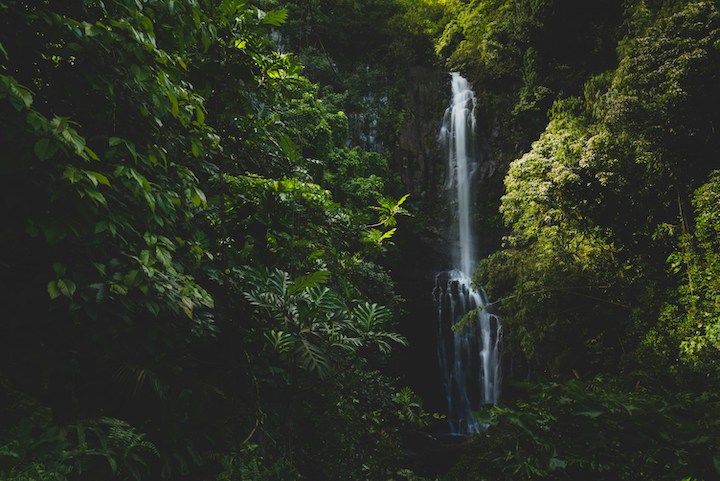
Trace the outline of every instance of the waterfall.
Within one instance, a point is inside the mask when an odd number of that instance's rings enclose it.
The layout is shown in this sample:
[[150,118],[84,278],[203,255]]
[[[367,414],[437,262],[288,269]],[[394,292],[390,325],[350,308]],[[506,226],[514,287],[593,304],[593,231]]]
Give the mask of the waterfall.
[[[438,335],[437,352],[446,400],[449,429],[452,434],[471,434],[479,432],[482,427],[473,414],[484,404],[495,404],[499,398],[501,377],[500,360],[502,329],[499,317],[487,310],[488,300],[483,290],[472,289],[470,278],[476,261],[474,232],[472,228],[473,186],[472,180],[478,168],[474,137],[477,133],[475,112],[477,100],[468,81],[457,73],[452,73],[452,99],[444,117],[440,138],[448,158],[448,172],[446,188],[454,194],[455,220],[454,231],[458,239],[453,245],[453,260],[455,268],[437,275],[433,295],[437,311]],[[456,331],[451,328],[471,311],[475,311],[463,328]]]

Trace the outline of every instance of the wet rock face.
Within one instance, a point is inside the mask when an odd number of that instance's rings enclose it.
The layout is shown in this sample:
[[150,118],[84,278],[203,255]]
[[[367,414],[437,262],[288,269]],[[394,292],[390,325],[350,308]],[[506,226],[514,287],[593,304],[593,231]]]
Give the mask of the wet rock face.
[[410,81],[406,85],[404,112],[406,116],[401,127],[397,146],[394,150],[390,165],[400,176],[406,189],[419,202],[429,202],[442,196],[444,178],[445,164],[438,140],[438,134],[447,102],[449,79],[448,73],[424,67],[414,67],[409,74]]

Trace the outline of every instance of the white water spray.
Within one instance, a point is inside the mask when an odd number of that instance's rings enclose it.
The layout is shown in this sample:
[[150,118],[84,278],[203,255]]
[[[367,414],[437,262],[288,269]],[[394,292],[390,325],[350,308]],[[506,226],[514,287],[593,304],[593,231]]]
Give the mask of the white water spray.
[[[475,112],[477,100],[468,82],[457,73],[452,73],[452,100],[445,114],[440,135],[440,139],[446,151],[448,160],[448,181],[446,187],[454,193],[456,205],[456,222],[457,242],[452,250],[456,269],[438,274],[433,292],[438,315],[438,356],[446,398],[449,427],[451,434],[472,434],[480,431],[481,427],[474,414],[483,404],[495,404],[499,398],[501,377],[500,356],[502,329],[499,317],[487,311],[488,301],[484,292],[474,290],[471,286],[470,278],[476,262],[474,233],[472,228],[473,184],[472,180],[478,166],[475,150],[476,121]],[[451,328],[474,308],[476,313],[463,329],[455,331]]]

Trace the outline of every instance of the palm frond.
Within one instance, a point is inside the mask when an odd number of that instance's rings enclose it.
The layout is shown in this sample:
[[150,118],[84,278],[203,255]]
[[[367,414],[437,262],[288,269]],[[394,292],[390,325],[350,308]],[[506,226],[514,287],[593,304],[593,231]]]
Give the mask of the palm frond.
[[298,345],[296,349],[296,353],[301,367],[309,372],[313,372],[317,374],[322,378],[326,377],[328,370],[328,360],[321,348],[308,340],[303,338]]

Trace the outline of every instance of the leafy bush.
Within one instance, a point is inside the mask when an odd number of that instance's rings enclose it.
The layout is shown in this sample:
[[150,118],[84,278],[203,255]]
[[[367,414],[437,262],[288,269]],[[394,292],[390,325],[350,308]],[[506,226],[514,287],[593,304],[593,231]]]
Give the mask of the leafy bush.
[[86,479],[110,476],[115,479],[142,481],[149,462],[159,455],[156,447],[126,422],[112,418],[102,418],[80,422],[69,426],[39,426],[27,418],[21,418],[11,439],[0,440],[0,476],[6,481],[64,481],[70,479]]
[[489,427],[486,433],[476,437],[467,449],[463,458],[447,477],[448,480],[570,480],[583,479],[606,480],[662,480],[675,481],[689,477],[708,480],[716,478],[720,472],[720,459],[717,455],[720,442],[718,421],[713,414],[720,404],[720,398],[714,393],[649,393],[640,388],[629,392],[614,389],[600,378],[592,382],[570,381],[564,384],[544,384],[526,387],[527,397],[511,406],[499,406],[491,409],[483,420]]

